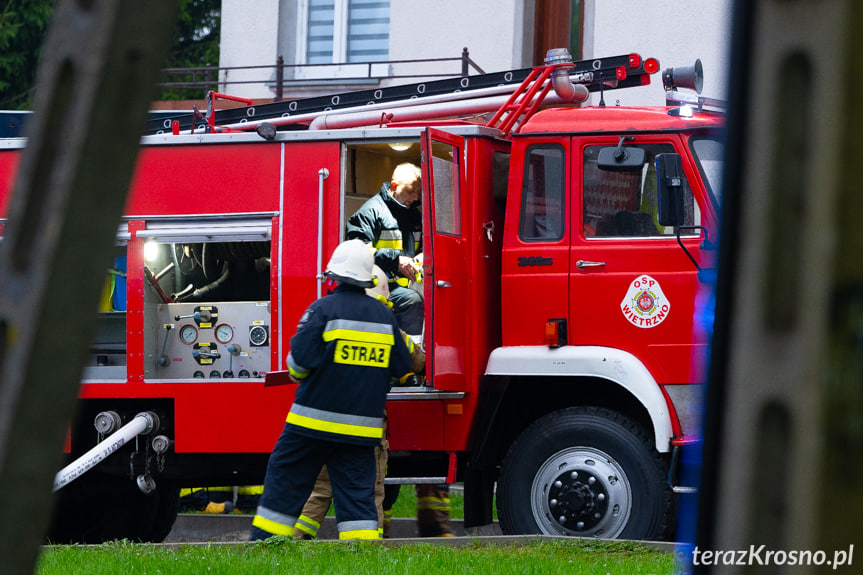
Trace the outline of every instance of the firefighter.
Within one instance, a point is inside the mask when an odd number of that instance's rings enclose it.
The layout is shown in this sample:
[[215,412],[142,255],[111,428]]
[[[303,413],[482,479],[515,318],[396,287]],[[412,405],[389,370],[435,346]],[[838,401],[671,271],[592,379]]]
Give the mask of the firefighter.
[[[326,466],[324,467],[317,478],[311,495],[303,508],[295,526],[295,538],[312,539],[316,537],[332,501],[332,491]],[[387,419],[385,410],[384,415],[384,429],[381,444],[375,448],[376,471],[375,494],[375,503],[378,514],[378,530],[383,535],[384,523],[383,505],[385,493],[384,482],[388,458]],[[393,305],[389,300],[389,291],[386,274],[376,264],[373,268],[374,286],[365,290],[368,295],[389,308]],[[420,346],[414,344],[405,333],[401,332],[411,355],[412,362],[411,373],[421,373],[425,366],[425,355]]]
[[359,239],[375,248],[375,263],[384,270],[389,278],[390,301],[401,328],[410,335],[417,336],[422,335],[423,319],[423,295],[408,287],[410,280],[415,278],[420,270],[414,258],[422,252],[422,217],[419,209],[421,192],[421,169],[412,163],[402,163],[395,168],[390,181],[383,184],[380,193],[370,198],[347,220],[347,239]]
[[269,459],[262,496],[250,535],[251,540],[264,539],[274,535],[293,535],[296,521],[322,467],[326,464],[332,483],[340,539],[379,539],[374,489],[375,477],[374,447],[380,444],[383,436],[383,411],[392,378],[398,378],[409,371],[411,358],[392,312],[366,296],[364,288],[373,286],[372,271],[374,259],[368,247],[359,240],[348,240],[336,247],[325,274],[339,283],[333,293],[312,303],[301,318],[295,334],[290,341],[290,351],[286,360],[290,377],[300,384],[282,432]]

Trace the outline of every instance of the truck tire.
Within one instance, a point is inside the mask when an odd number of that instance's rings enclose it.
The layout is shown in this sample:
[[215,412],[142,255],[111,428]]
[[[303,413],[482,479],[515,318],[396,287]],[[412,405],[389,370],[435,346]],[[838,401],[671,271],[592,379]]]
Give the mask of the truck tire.
[[667,481],[665,464],[641,427],[623,415],[607,409],[576,407],[551,413],[531,424],[514,442],[503,462],[498,482],[497,499],[498,515],[503,534],[523,534],[536,533],[588,537],[660,540],[670,537],[673,524],[673,496]]
[[51,527],[47,536],[50,543],[99,543],[121,539],[144,542],[161,542],[169,533],[177,516],[179,497],[179,489],[166,483],[157,487],[156,491],[149,495],[143,494],[137,487],[134,481],[124,477],[118,477],[90,472],[66,486],[58,493]]

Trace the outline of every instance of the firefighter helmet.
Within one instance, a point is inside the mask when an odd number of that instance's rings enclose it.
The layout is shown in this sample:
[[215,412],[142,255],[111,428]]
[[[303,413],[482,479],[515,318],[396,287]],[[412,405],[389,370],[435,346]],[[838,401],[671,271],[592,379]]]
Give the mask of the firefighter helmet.
[[328,263],[325,275],[337,281],[365,288],[369,288],[374,286],[372,271],[374,264],[374,257],[369,245],[358,239],[344,241],[336,247]]

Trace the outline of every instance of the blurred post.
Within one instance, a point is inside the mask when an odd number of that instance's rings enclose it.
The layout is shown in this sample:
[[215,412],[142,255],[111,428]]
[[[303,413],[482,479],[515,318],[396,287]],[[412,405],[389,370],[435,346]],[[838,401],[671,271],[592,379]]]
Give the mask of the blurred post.
[[[863,542],[863,348],[863,228],[858,221],[863,208],[859,168],[863,163],[863,109],[863,46],[853,38],[863,27],[863,5],[853,0],[737,2],[735,6],[733,51],[729,85],[731,94],[715,325],[708,390],[702,477],[696,545],[700,552],[744,551],[743,564],[701,560],[694,573],[787,573],[791,552],[813,564],[793,567],[795,573],[831,573],[838,565],[813,563],[847,557],[849,545]],[[765,550],[753,557],[749,552],[763,545]],[[768,550],[776,554],[763,565]]]
[[75,408],[80,377],[95,330],[97,305],[106,269],[111,266],[111,255],[150,102],[154,96],[159,67],[168,51],[177,6],[175,2],[126,2],[118,0],[60,0],[56,6],[37,75],[35,113],[27,125],[28,144],[20,163],[0,253],[0,491],[0,552],[4,574],[32,573],[50,519],[53,477],[60,467],[64,441]]

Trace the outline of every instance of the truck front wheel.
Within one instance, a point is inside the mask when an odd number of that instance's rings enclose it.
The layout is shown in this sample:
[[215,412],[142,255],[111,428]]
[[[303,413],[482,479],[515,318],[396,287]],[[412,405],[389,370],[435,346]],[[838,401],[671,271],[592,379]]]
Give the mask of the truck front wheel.
[[512,445],[503,463],[498,483],[497,506],[501,528],[505,534],[536,533],[589,537],[639,539],[665,539],[671,535],[673,498],[667,482],[665,465],[640,426],[621,414],[606,409],[578,407],[554,412],[536,421],[523,432]]

